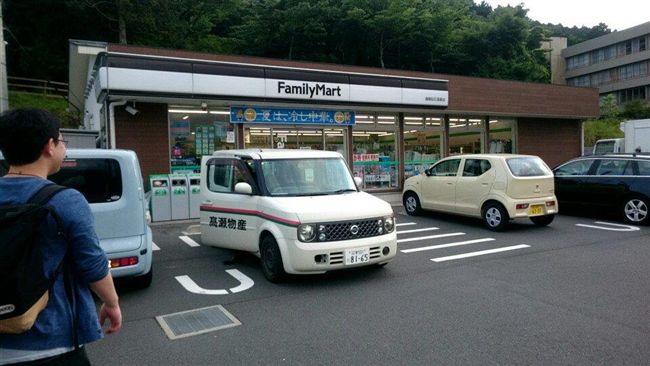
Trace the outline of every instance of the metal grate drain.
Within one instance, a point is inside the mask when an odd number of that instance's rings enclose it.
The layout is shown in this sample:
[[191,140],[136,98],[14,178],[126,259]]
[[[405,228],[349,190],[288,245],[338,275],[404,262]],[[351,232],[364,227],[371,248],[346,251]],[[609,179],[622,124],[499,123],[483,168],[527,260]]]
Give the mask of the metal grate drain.
[[231,314],[221,305],[214,306],[197,309],[159,316],[156,319],[168,337],[172,340],[196,335],[236,326],[241,325],[241,322]]

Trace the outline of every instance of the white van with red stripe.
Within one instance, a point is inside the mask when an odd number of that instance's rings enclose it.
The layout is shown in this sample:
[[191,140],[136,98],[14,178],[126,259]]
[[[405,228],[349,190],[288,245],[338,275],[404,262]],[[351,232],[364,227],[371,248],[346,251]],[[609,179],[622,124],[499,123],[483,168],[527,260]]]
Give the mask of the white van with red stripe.
[[264,276],[271,281],[278,281],[286,274],[311,274],[346,268],[370,265],[385,265],[396,255],[396,237],[394,212],[388,203],[360,190],[341,154],[336,152],[307,150],[250,149],[246,150],[223,150],[202,158],[201,169],[201,238],[204,245],[250,252],[260,257]]

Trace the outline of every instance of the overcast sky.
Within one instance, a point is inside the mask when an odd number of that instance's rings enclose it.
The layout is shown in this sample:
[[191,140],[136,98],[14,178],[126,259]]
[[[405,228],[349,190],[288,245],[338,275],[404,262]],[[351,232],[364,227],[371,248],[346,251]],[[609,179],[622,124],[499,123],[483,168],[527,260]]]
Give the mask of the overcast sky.
[[[529,9],[528,17],[543,23],[561,24],[565,26],[583,26],[592,27],[602,22],[608,25],[611,30],[621,30],[650,21],[650,0],[616,0],[612,1],[596,0],[523,0],[519,1],[497,0],[484,0],[494,8],[499,5],[510,5],[514,6],[523,3],[525,8]],[[478,4],[481,0],[473,0]]]

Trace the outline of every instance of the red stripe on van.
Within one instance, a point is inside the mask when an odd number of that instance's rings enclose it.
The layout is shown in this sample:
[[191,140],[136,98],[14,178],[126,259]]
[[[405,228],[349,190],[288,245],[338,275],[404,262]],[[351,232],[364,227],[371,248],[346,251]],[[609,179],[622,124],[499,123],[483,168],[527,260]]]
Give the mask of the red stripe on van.
[[258,216],[264,218],[284,224],[294,226],[300,225],[300,222],[279,217],[272,215],[256,210],[236,209],[230,208],[220,207],[209,205],[201,205],[200,210],[204,211],[229,213]]

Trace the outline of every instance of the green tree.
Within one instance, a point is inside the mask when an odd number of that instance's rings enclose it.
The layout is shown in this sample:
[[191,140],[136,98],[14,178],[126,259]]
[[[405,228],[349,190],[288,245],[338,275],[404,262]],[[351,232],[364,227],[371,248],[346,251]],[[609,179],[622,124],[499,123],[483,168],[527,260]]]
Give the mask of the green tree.
[[623,119],[620,114],[619,108],[613,94],[608,94],[603,100],[601,108],[601,114],[599,118],[585,121],[584,128],[584,137],[586,146],[593,146],[597,140],[605,138],[614,138],[623,137],[623,133],[620,129],[620,123]]
[[650,104],[642,100],[635,100],[624,104],[623,109],[622,116],[626,119],[641,119],[650,118]]

